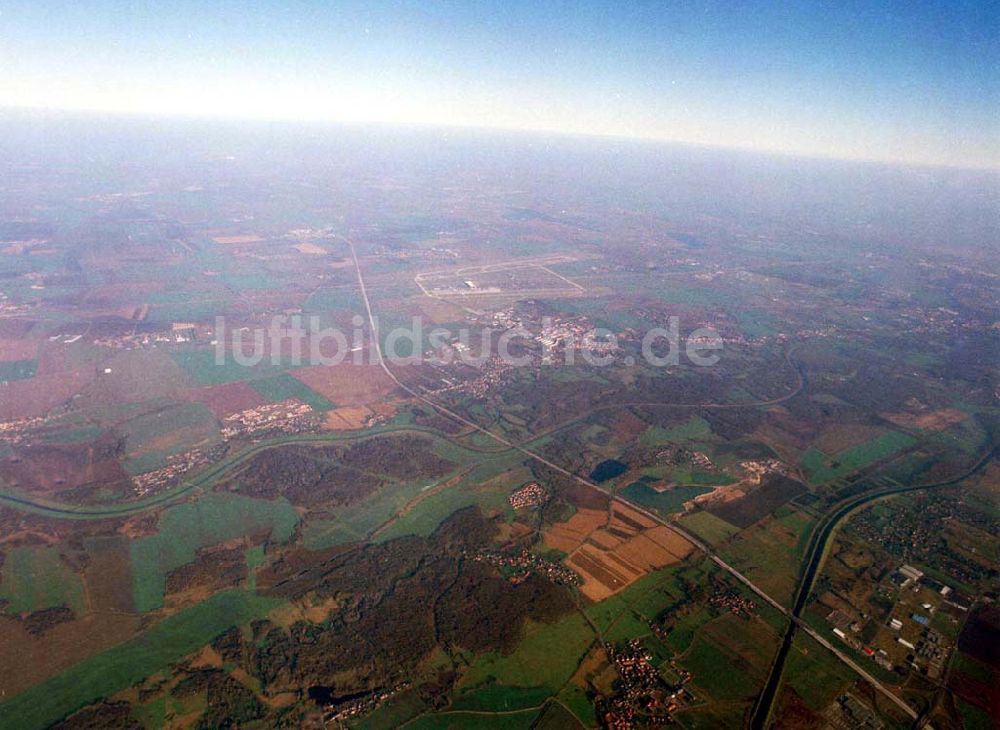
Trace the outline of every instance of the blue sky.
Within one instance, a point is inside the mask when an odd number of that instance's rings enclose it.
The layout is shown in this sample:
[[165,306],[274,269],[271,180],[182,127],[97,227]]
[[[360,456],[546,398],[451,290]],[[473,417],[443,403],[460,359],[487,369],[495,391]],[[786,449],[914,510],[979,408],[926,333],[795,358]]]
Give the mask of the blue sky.
[[667,2],[255,2],[0,2],[0,105],[209,116],[482,126],[665,139],[825,156],[1000,167],[1000,8],[992,2]]

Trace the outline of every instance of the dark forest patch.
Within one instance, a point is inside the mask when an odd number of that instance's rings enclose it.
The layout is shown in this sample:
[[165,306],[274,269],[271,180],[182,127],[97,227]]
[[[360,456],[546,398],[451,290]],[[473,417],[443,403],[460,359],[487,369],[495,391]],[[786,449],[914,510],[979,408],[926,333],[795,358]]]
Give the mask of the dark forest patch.
[[84,708],[53,726],[51,730],[142,730],[142,724],[132,716],[130,704],[126,702],[111,702],[103,701]]
[[456,465],[432,452],[433,443],[430,439],[407,435],[398,437],[383,436],[371,438],[351,446],[342,454],[342,460],[345,466],[379,472],[401,480],[427,479],[439,477],[449,472]]
[[429,538],[411,536],[336,554],[305,573],[293,565],[287,566],[291,581],[274,574],[266,579],[274,586],[270,592],[293,598],[307,594],[338,599],[338,607],[319,625],[300,620],[287,629],[263,621],[255,625],[255,641],[243,643],[242,653],[232,645],[238,638],[230,635],[225,644],[230,655],[242,654],[247,670],[271,690],[313,686],[334,687],[338,696],[410,680],[422,661],[438,646],[458,646],[475,651],[511,651],[522,635],[525,620],[551,622],[574,608],[566,590],[537,575],[515,584],[492,567],[467,558],[469,553],[491,543],[496,527],[473,507],[454,514]]
[[65,605],[61,605],[32,612],[23,619],[23,625],[28,632],[35,636],[39,636],[45,633],[56,625],[74,620],[75,615],[72,609]]
[[478,652],[495,651],[506,653],[512,652],[521,638],[524,619],[530,616],[533,620],[549,623],[572,610],[573,604],[566,592],[544,578],[532,576],[515,586],[493,569],[481,563],[465,562],[459,576],[449,590],[441,597],[436,610],[436,620],[440,637],[445,643]]
[[266,714],[266,709],[259,701],[253,692],[228,674],[217,670],[204,670],[192,674],[182,680],[170,693],[178,698],[203,693],[205,694],[206,708],[198,722],[197,728],[207,730],[218,728],[237,728],[262,717]]
[[254,456],[230,481],[230,489],[256,498],[273,499],[283,496],[295,505],[314,506],[319,504],[344,505],[359,501],[377,490],[382,484],[381,480],[370,474],[323,459],[323,452],[309,447],[293,446],[266,450]]
[[196,560],[181,566],[166,574],[165,589],[167,593],[175,593],[198,587],[208,587],[214,589],[220,589],[234,586],[247,577],[247,566],[243,547],[202,550]]

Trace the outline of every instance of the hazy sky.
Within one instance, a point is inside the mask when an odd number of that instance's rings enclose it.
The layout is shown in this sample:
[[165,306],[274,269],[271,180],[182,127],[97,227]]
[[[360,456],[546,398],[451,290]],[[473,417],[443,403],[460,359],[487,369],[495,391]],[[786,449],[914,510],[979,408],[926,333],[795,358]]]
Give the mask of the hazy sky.
[[190,2],[0,1],[0,106],[166,113],[188,115],[466,125],[657,138],[831,156],[1000,167],[1000,4],[989,0],[928,2],[715,2],[445,2]]

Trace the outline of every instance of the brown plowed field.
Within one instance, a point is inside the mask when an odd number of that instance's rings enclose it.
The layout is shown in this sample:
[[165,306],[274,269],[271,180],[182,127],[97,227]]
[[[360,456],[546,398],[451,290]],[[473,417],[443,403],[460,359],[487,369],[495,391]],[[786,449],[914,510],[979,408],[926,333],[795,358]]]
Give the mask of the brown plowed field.
[[208,407],[217,418],[221,419],[238,412],[251,409],[264,404],[266,400],[244,380],[216,385],[182,390],[179,395],[182,400],[201,403]]
[[395,390],[395,384],[383,370],[376,365],[357,365],[347,362],[332,366],[314,366],[297,369],[289,373],[308,386],[321,394],[337,406],[353,406],[370,404],[383,399]]
[[693,546],[678,534],[625,504],[615,502],[610,515],[606,511],[579,509],[568,521],[550,526],[543,534],[545,546],[569,553],[564,563],[582,576],[581,594],[596,602],[611,596],[649,572],[680,561],[693,550]]

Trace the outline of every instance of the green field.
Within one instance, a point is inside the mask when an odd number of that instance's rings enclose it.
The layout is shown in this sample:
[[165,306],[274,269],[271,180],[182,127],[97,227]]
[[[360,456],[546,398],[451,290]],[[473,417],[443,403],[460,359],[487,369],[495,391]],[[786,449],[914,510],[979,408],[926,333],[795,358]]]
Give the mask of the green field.
[[634,482],[621,491],[622,496],[638,504],[654,510],[662,515],[666,515],[682,511],[684,502],[693,499],[698,496],[712,491],[711,488],[698,486],[684,485],[673,487],[663,492],[657,492],[641,482]]
[[294,398],[307,404],[316,411],[327,411],[335,406],[329,400],[294,377],[286,373],[276,375],[254,380],[250,382],[251,387],[259,393],[262,397],[271,402],[279,402]]
[[279,285],[279,280],[274,277],[265,271],[259,271],[255,273],[249,273],[242,270],[240,273],[230,272],[224,272],[219,274],[219,280],[227,287],[236,291],[276,289]]
[[951,451],[957,449],[969,454],[976,454],[989,442],[989,434],[977,418],[971,417],[944,430],[931,433],[927,435],[928,443],[938,448]]
[[470,712],[447,712],[422,716],[407,724],[407,730],[449,730],[453,729],[472,730],[527,730],[534,727],[534,721],[538,714],[538,709],[530,709],[514,713],[501,715],[478,714]]
[[700,631],[690,648],[682,658],[680,663],[693,674],[692,680],[696,686],[708,692],[714,700],[727,701],[751,697],[759,690],[758,684],[744,668],[734,666],[732,655],[722,649],[713,642],[702,638]]
[[229,493],[212,493],[192,502],[186,502],[166,510],[162,515],[155,535],[133,540],[130,547],[132,569],[134,578],[134,598],[136,609],[142,613],[162,606],[165,578],[168,572],[195,559],[198,549],[238,537],[269,530],[272,541],[283,542],[290,537],[299,517],[293,506],[284,500],[264,501]]
[[0,382],[31,378],[35,375],[38,360],[32,359],[23,360],[4,362],[0,362]]
[[[271,363],[268,357],[263,357],[258,364],[251,366],[242,365],[235,360],[231,353],[226,354],[221,363],[216,361],[215,348],[181,350],[171,353],[172,358],[197,385],[214,385],[275,375],[285,370],[284,365]],[[246,350],[248,357],[252,348],[247,343]]]
[[697,632],[714,617],[706,606],[699,606],[693,610],[685,614],[674,623],[667,638],[666,643],[675,651],[679,653],[686,652],[694,642]]
[[599,724],[594,705],[584,689],[571,682],[565,686],[558,696],[559,701],[563,703],[585,727],[595,727]]
[[[507,498],[513,489],[530,478],[530,473],[520,467],[523,457],[517,452],[503,453],[486,457],[471,454],[451,444],[444,443],[435,448],[435,452],[451,460],[466,463],[472,458],[478,458],[480,463],[453,486],[445,488],[424,498],[411,509],[397,518],[390,526],[378,535],[377,541],[381,542],[410,534],[426,536],[430,534],[455,511],[476,504],[487,514],[508,510]],[[427,483],[418,486],[418,490],[414,493],[411,486],[407,488],[407,493],[417,496],[427,488]],[[447,480],[450,476],[445,476],[431,483],[437,484]]]
[[356,286],[337,288],[326,287],[315,290],[306,300],[303,305],[303,312],[313,313],[342,310],[360,313],[364,311],[364,305],[360,297],[360,292]]
[[[486,687],[538,688],[550,695],[556,694],[575,671],[579,663],[594,641],[594,633],[582,616],[574,613],[553,624],[526,624],[524,638],[513,653],[505,656],[490,652],[476,657],[462,679],[462,686],[471,695]],[[512,700],[515,696],[494,690],[492,694],[479,696],[475,701],[482,704],[491,697],[500,702]],[[518,693],[517,697],[524,699],[526,695]]]
[[399,513],[405,505],[449,477],[445,476],[428,482],[396,483],[382,488],[363,501],[340,508],[333,518],[308,521],[303,528],[303,544],[309,549],[315,550],[364,539],[398,515],[395,520],[376,536],[376,541],[381,542],[408,534],[430,535],[440,523],[456,510],[477,502],[476,495],[457,485],[428,496],[403,515]]
[[186,301],[165,303],[152,303],[147,320],[154,323],[210,321],[213,316],[223,313],[236,301],[230,296],[219,297],[211,296]]
[[450,709],[468,711],[505,712],[539,706],[552,694],[548,687],[515,687],[495,684],[491,684],[459,696],[452,704]]
[[67,604],[79,615],[83,608],[83,586],[80,578],[59,556],[59,548],[44,546],[26,546],[13,549],[6,555],[0,575],[0,599],[9,601],[5,612],[13,614],[35,611]]
[[970,703],[964,699],[958,697],[957,704],[965,730],[995,730],[996,727],[995,720],[987,711]]
[[916,440],[907,434],[895,431],[890,431],[864,443],[841,451],[831,457],[814,448],[810,448],[801,458],[800,464],[807,473],[809,484],[821,484],[836,478],[848,475],[864,467],[887,458],[914,445]]
[[680,517],[680,523],[699,537],[714,545],[726,541],[739,531],[736,527],[708,512],[699,510]]
[[782,678],[782,686],[792,688],[808,707],[820,713],[851,683],[857,679],[854,673],[831,653],[809,637],[799,632],[788,655]]
[[411,690],[394,697],[365,716],[348,720],[348,726],[362,730],[381,730],[385,728],[400,728],[404,723],[422,713],[427,709],[427,705],[417,691]]
[[646,575],[612,597],[586,608],[587,615],[606,637],[613,637],[618,640],[643,636],[651,633],[647,622],[654,619],[662,612],[683,602],[687,596],[682,584],[684,580],[697,582],[704,579],[705,574],[701,566],[680,564],[664,568]]
[[[593,298],[565,300],[540,300],[561,312],[587,315],[591,318],[596,326],[606,327],[615,330],[621,330],[629,327],[642,328],[646,322],[629,309],[616,309],[612,300],[607,298],[593,297]],[[622,278],[628,280],[633,280],[635,275],[631,274]]]
[[171,663],[196,650],[233,625],[241,624],[261,616],[281,604],[280,600],[256,596],[244,591],[228,591],[214,595],[202,603],[165,619],[140,636],[77,664],[56,676],[0,704],[0,723],[5,727],[27,730],[46,727],[75,710],[101,697],[108,696],[166,667]]
[[681,665],[692,672],[694,684],[718,701],[750,699],[758,693],[765,682],[771,662],[779,642],[779,631],[760,618],[742,618],[727,611],[698,628],[689,648],[679,661]]
[[724,292],[704,287],[682,287],[676,286],[666,287],[660,286],[655,290],[655,294],[658,299],[669,304],[697,305],[704,306],[729,303],[732,299]]
[[640,437],[640,442],[645,445],[655,445],[663,443],[707,439],[712,435],[711,426],[707,421],[699,416],[692,416],[685,424],[668,428],[653,426],[649,427]]
[[127,458],[124,465],[129,473],[136,474],[151,470],[163,465],[169,456],[196,448],[208,448],[218,443],[221,439],[214,415],[204,405],[196,403],[171,404],[120,423],[117,428],[125,435]]
[[560,702],[552,701],[545,706],[532,728],[536,730],[584,730],[588,725],[583,724],[569,709]]
[[745,726],[744,715],[750,704],[746,703],[735,704],[719,704],[699,705],[684,709],[675,716],[679,725],[687,730],[740,730]]
[[99,437],[102,432],[101,427],[94,425],[85,425],[57,431],[43,436],[42,440],[47,443],[70,444],[91,441]]
[[720,550],[722,557],[756,583],[766,592],[784,605],[791,600],[803,558],[809,531],[814,520],[806,513],[784,507],[772,515],[744,530],[734,537]]
[[774,314],[765,310],[752,309],[750,310],[739,310],[736,314],[739,326],[746,336],[751,338],[773,335],[780,331],[783,322]]

